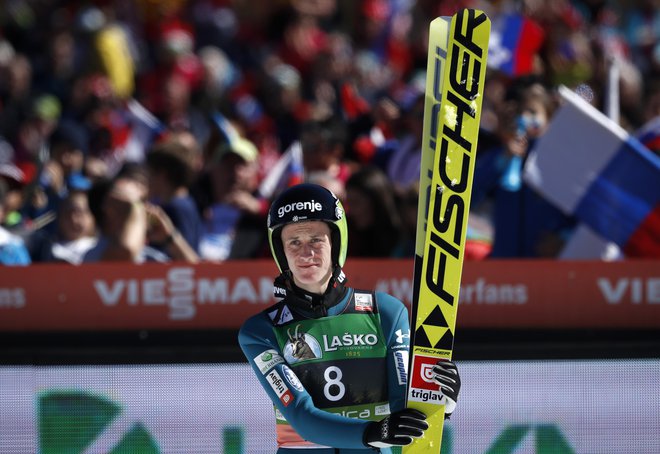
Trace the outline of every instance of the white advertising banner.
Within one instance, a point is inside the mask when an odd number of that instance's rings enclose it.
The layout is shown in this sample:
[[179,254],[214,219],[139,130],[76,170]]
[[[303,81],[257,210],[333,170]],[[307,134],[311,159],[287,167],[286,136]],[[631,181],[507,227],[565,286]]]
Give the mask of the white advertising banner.
[[[273,409],[252,372],[246,364],[218,365],[43,366],[0,366],[0,453],[71,453],[98,454],[130,452],[139,453],[271,453],[275,451]],[[465,362],[459,365],[463,384],[456,412],[446,427],[443,454],[481,454],[620,453],[657,454],[660,450],[660,360],[608,360],[604,361],[503,361]]]

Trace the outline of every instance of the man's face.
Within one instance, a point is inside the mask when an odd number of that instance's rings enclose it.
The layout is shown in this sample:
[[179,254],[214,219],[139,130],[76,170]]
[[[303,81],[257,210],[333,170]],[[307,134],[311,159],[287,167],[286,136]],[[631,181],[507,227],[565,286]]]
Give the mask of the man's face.
[[228,192],[239,190],[242,191],[253,192],[258,186],[258,167],[256,162],[247,162],[237,155],[233,153],[228,153],[212,168],[214,185],[216,186],[216,190],[219,194],[224,195]]
[[134,207],[139,207],[140,214],[144,212],[144,202],[147,196],[147,189],[145,185],[135,180],[128,178],[119,178],[113,184],[103,203],[103,224],[102,229],[104,233],[109,236],[114,236],[120,234],[125,228],[127,222],[135,222],[143,219],[141,217],[133,217],[131,220],[131,214]]
[[84,162],[84,155],[82,151],[68,144],[60,144],[51,151],[53,160],[59,163],[66,175],[79,171],[82,169]]
[[59,227],[60,233],[64,239],[69,241],[78,239],[85,236],[93,234],[94,226],[94,219],[88,205],[87,195],[83,193],[75,193],[70,195],[69,199],[65,203],[58,215]]
[[317,221],[304,222],[289,224],[283,227],[281,236],[285,254],[296,285],[310,292],[321,294],[325,292],[332,273],[330,228],[325,222]]

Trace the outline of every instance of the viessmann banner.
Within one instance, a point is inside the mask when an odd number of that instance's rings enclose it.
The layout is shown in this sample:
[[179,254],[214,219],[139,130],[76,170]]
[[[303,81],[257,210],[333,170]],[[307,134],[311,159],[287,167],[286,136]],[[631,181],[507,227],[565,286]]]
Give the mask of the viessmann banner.
[[[4,267],[0,272],[0,331],[53,330],[238,328],[245,319],[273,302],[272,282],[277,270],[271,260],[257,260],[194,265],[178,264],[94,264],[79,266],[39,264],[28,267]],[[491,261],[466,263],[460,292],[459,327],[492,328],[660,328],[660,260],[641,260],[617,262]],[[367,260],[351,259],[345,268],[351,286],[388,292],[409,304],[412,296],[412,260]]]

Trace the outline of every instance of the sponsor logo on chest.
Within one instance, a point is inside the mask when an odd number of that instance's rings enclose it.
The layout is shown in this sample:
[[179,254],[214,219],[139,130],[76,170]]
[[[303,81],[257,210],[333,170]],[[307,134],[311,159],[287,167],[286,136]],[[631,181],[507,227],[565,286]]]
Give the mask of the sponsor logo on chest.
[[343,335],[323,335],[323,347],[324,351],[335,351],[341,348],[366,348],[375,346],[378,342],[378,337],[375,333],[361,334],[344,333]]

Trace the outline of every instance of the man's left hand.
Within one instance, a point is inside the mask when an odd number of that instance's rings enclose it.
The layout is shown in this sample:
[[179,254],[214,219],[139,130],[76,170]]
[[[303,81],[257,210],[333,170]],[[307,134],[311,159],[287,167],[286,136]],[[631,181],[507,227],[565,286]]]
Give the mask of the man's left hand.
[[461,385],[461,381],[456,364],[450,360],[441,360],[432,368],[433,378],[432,376],[433,381],[439,385],[445,401],[445,418],[448,419],[455,409]]

